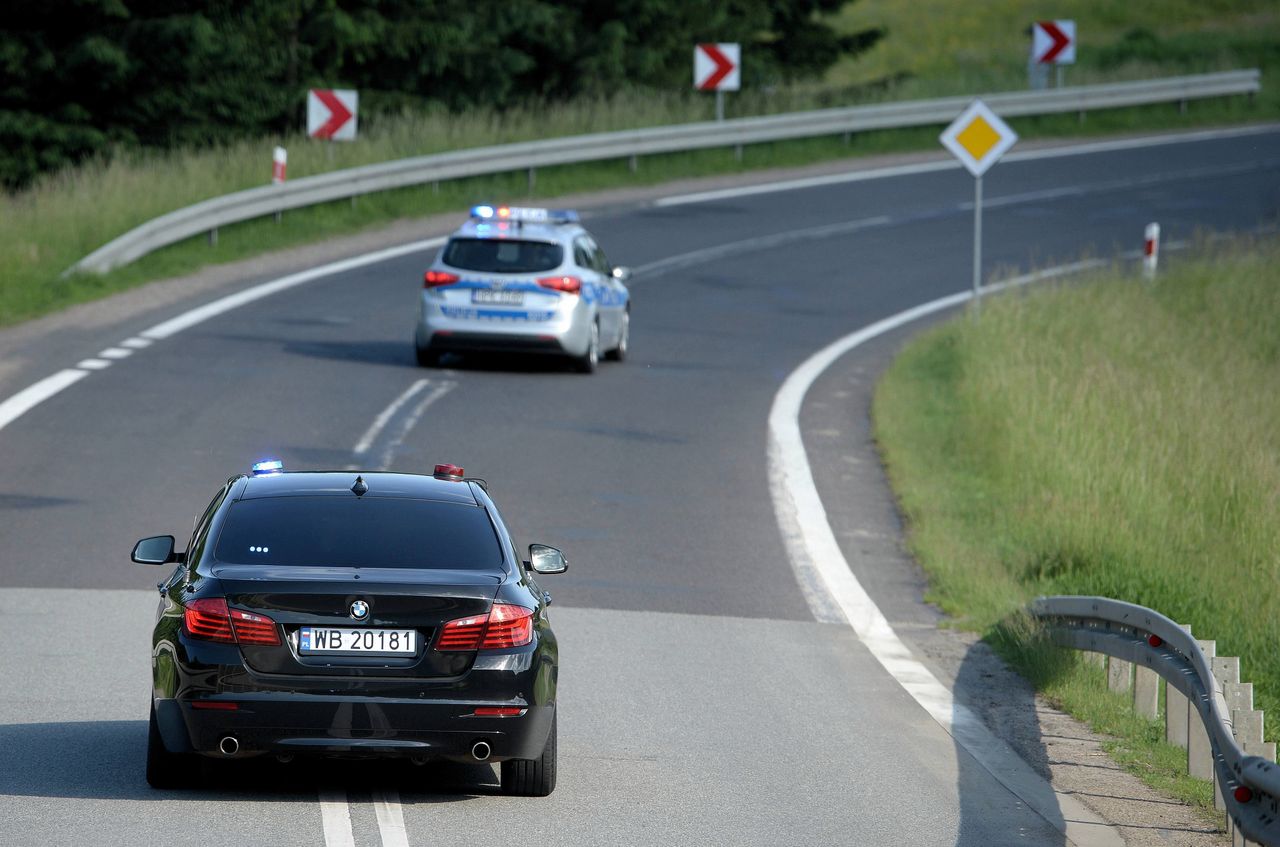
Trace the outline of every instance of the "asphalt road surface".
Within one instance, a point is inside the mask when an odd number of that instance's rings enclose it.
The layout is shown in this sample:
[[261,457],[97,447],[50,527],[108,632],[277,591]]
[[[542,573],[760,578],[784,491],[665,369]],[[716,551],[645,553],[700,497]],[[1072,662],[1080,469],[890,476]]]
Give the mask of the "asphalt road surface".
[[[772,505],[766,453],[768,412],[781,383],[811,353],[847,332],[969,285],[972,179],[955,169],[594,214],[587,222],[615,263],[634,266],[632,357],[587,377],[536,362],[451,360],[439,371],[414,367],[410,338],[426,253],[406,255],[298,285],[136,350],[118,344],[187,308],[167,307],[33,340],[0,378],[0,398],[109,348],[132,350],[11,421],[0,439],[0,844],[489,844],[511,839],[558,844],[1066,844],[1058,830],[975,763],[887,672],[846,624],[818,622],[793,572]],[[543,801],[502,798],[490,767],[417,768],[356,763],[228,768],[203,790],[154,793],[143,782],[149,631],[158,571],[128,563],[131,544],[145,534],[184,534],[219,482],[269,454],[298,469],[358,466],[422,472],[445,460],[486,478],[522,544],[545,541],[567,551],[571,572],[547,581],[562,649],[560,787]],[[1003,163],[986,175],[985,269],[1014,271],[1135,249],[1147,221],[1160,221],[1166,241],[1275,224],[1280,210],[1280,129],[1249,134]],[[919,605],[912,579],[859,573],[886,612]],[[822,404],[836,387],[820,380],[805,403]],[[830,496],[825,504],[834,525],[849,504]],[[821,460],[837,462],[840,449],[825,440]]]

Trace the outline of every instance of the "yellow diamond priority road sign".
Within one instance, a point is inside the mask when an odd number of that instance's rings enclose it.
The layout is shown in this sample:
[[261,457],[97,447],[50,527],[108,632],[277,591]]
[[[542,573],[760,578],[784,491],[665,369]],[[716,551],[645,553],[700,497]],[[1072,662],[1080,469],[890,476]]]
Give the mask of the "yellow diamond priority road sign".
[[1018,140],[1017,134],[987,106],[981,100],[975,100],[940,136],[941,143],[963,163],[973,176],[980,177]]

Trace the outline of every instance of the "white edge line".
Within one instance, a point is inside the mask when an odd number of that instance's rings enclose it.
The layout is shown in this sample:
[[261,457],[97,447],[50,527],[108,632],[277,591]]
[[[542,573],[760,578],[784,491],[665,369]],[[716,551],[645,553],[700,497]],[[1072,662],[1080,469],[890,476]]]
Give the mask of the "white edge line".
[[403,392],[377,416],[373,422],[353,448],[353,453],[359,456],[367,452],[377,437],[390,419],[406,402],[430,383],[429,379],[419,379]]
[[[1058,792],[989,729],[911,653],[857,579],[838,545],[814,481],[800,430],[799,415],[807,391],[823,372],[843,355],[869,341],[912,322],[965,303],[972,298],[972,292],[964,291],[914,307],[851,333],[816,352],[791,373],[776,394],[769,416],[768,466],[771,497],[788,554],[807,599],[811,599],[815,574],[831,601],[812,608],[816,618],[829,621],[832,602],[861,641],[886,670],[953,738],[1006,788],[1066,835],[1073,843],[1123,845],[1116,831],[1074,798]],[[1108,263],[1094,259],[1048,269],[984,288],[984,292],[994,292],[1102,266]]]
[[71,368],[62,370],[31,385],[8,398],[0,403],[0,430],[32,408],[89,375],[89,370]]
[[355,843],[350,814],[350,810],[345,792],[341,790],[320,790],[319,801],[321,808],[324,838],[326,847],[355,847]]
[[401,805],[398,793],[392,790],[374,792],[373,797],[377,822],[383,847],[408,847],[409,843]]
[[396,436],[389,442],[380,459],[377,469],[384,470],[389,469],[396,450],[416,425],[428,407],[455,387],[458,383],[451,381],[444,381],[437,385],[423,398],[404,422]]
[[[941,160],[908,165],[894,166],[774,182],[658,198],[651,204],[655,207],[670,207],[832,185],[958,169],[962,167],[958,161]],[[1003,162],[1021,162],[1176,144],[1240,137],[1275,132],[1279,127],[1275,124],[1219,130],[1195,131],[1183,134],[1095,142],[1071,146],[1014,152],[1002,157]]]

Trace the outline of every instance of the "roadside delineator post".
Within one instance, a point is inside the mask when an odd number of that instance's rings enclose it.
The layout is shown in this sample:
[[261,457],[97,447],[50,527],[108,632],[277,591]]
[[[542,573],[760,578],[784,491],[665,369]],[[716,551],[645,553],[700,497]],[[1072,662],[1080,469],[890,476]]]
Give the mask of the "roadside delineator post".
[[1147,280],[1154,280],[1157,269],[1160,233],[1160,224],[1153,222],[1147,225],[1145,229],[1143,266],[1144,276]]
[[[282,185],[286,180],[287,158],[287,152],[285,148],[281,146],[276,146],[273,151],[272,183],[278,185]],[[282,222],[282,212],[276,211],[274,217],[277,223]]]

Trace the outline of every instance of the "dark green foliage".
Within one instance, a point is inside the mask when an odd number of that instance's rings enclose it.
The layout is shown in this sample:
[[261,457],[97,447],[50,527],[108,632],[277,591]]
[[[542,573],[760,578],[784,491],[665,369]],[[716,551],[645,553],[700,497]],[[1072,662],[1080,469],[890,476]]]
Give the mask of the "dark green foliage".
[[0,183],[19,187],[39,175],[122,145],[165,147],[216,143],[234,138],[297,129],[303,121],[305,90],[318,85],[360,89],[364,116],[432,105],[457,110],[614,92],[622,88],[689,89],[693,46],[697,41],[738,41],[744,45],[744,86],[760,86],[820,74],[843,54],[863,50],[880,37],[875,30],[842,39],[818,19],[850,0],[239,0],[71,0],[63,3],[11,0],[0,36]]

